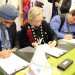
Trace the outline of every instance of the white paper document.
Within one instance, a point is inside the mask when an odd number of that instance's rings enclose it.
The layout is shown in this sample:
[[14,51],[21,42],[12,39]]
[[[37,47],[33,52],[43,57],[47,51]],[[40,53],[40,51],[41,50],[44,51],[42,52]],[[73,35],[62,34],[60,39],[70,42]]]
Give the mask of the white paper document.
[[40,45],[40,48],[46,52],[44,53],[47,53],[53,56],[58,57],[67,52],[66,50],[57,48],[58,47],[51,47],[47,44],[43,44],[45,45]]
[[63,41],[70,42],[70,43],[74,43],[75,45],[75,39],[68,40],[64,39],[63,40]]
[[29,63],[16,55],[12,53],[10,57],[4,59],[0,59],[0,67],[9,75],[23,68],[24,68],[29,65]]

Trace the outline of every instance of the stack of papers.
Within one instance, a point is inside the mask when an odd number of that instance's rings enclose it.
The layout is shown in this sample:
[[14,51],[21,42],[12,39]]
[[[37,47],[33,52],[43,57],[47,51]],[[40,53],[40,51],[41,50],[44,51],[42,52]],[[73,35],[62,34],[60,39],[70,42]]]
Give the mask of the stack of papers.
[[62,55],[67,52],[66,50],[55,47],[51,47],[47,44],[43,44],[45,45],[40,45],[40,48],[45,51],[45,53],[49,54],[55,57],[58,57]]
[[29,65],[29,63],[16,55],[12,53],[10,57],[4,59],[0,59],[0,67],[9,75],[10,75],[15,72],[19,70],[24,68]]
[[70,42],[70,43],[74,43],[75,45],[75,39],[68,40],[64,39],[63,40],[63,41]]

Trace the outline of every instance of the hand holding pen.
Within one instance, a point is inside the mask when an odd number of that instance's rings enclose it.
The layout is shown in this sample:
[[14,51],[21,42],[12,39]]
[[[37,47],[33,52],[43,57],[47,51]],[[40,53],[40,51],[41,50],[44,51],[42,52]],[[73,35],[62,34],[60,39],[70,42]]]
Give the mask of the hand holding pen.
[[70,40],[73,39],[73,35],[70,34],[66,34],[64,37],[64,39]]
[[15,47],[12,49],[5,48],[5,50],[9,50],[10,52],[14,52],[18,49]]
[[37,47],[38,45],[38,43],[37,42],[33,42],[32,45],[33,47]]
[[6,48],[0,52],[0,58],[8,58],[11,54],[11,53],[16,51],[17,48],[13,48],[12,50]]
[[53,41],[49,41],[48,44],[50,47],[55,47],[57,42],[55,40]]
[[5,49],[1,51],[0,54],[0,58],[6,58],[10,56],[12,52],[10,51],[12,50],[7,50]]

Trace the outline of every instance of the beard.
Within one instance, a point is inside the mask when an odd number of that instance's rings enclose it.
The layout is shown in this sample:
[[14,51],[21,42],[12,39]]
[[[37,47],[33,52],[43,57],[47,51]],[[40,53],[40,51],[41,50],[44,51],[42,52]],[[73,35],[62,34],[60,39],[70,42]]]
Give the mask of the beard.
[[7,26],[1,23],[0,24],[0,28],[7,28]]

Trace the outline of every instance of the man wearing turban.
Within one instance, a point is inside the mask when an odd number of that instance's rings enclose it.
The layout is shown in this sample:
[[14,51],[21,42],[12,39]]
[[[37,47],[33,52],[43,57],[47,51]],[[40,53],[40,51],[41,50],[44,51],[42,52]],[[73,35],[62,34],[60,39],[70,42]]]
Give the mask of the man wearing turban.
[[18,47],[19,49],[19,45],[17,37],[16,25],[14,21],[19,15],[19,13],[17,9],[12,5],[8,4],[5,4],[1,6],[0,9],[0,58],[6,58],[10,56],[12,52],[16,50]]

